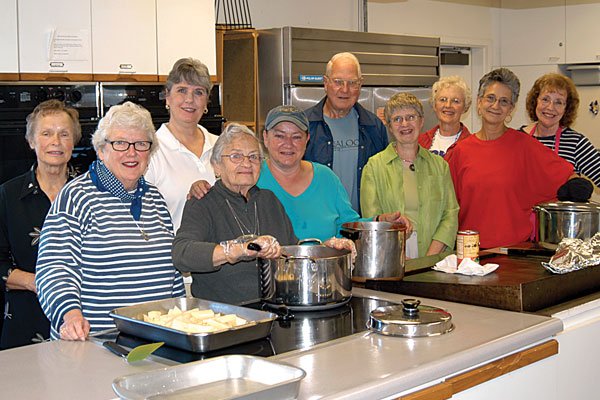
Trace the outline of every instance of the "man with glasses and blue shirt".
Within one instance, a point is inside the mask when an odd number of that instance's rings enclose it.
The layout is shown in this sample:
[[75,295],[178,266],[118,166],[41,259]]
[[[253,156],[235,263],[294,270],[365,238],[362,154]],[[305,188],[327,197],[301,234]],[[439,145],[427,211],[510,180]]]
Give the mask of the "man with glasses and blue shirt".
[[305,159],[323,164],[331,168],[340,179],[348,194],[353,208],[359,213],[360,184],[362,169],[370,157],[384,149],[388,143],[386,128],[376,115],[362,107],[358,102],[362,84],[361,68],[357,58],[351,53],[345,52],[334,55],[328,63],[324,77],[324,87],[326,95],[319,103],[305,111],[309,122],[310,139],[305,154]]

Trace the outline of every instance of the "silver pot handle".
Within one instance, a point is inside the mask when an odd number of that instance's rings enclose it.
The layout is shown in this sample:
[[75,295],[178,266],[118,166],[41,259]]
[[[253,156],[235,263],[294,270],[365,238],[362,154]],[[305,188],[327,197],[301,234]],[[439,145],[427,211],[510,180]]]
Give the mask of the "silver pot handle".
[[541,211],[545,213],[549,216],[550,220],[552,218],[552,214],[547,210],[544,208],[537,205],[533,207],[533,211],[534,210],[538,211],[537,210]]
[[288,256],[281,256],[286,260],[283,262],[287,265],[291,261],[299,260],[302,261],[306,260],[310,261],[311,271],[314,272],[318,271],[317,262],[314,258],[310,257],[306,257]]
[[316,238],[307,238],[305,239],[299,240],[297,244],[300,245],[307,243],[317,243],[320,245],[324,244],[323,243],[320,239]]

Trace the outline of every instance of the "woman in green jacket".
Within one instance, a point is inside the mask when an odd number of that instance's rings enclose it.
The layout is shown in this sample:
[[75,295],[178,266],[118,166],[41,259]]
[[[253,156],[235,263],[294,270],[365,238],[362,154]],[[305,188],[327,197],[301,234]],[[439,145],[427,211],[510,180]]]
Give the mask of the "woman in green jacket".
[[424,123],[422,103],[413,95],[406,93],[398,93],[387,102],[384,112],[387,129],[395,139],[387,148],[370,158],[363,171],[361,183],[361,209],[364,217],[390,212],[399,211],[410,219],[413,225],[413,232],[407,241],[406,258],[414,258],[437,254],[454,247],[458,224],[458,206],[447,162],[439,156],[429,152],[418,144],[418,138]]

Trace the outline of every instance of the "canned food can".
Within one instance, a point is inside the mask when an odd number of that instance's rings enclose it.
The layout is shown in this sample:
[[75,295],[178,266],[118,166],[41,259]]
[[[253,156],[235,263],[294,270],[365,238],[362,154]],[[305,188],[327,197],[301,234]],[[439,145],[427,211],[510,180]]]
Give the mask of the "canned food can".
[[479,262],[479,232],[471,230],[463,230],[457,232],[457,243],[456,250],[458,265],[464,258],[469,258],[476,262]]

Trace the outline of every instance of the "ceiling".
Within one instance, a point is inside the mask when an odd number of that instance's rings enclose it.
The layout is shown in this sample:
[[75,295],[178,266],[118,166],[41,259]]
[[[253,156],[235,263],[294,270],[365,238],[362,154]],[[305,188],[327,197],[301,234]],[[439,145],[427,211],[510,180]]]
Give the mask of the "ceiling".
[[[523,9],[564,6],[567,2],[570,5],[585,4],[600,3],[600,0],[526,0],[528,1],[520,0],[433,0],[436,1],[466,5],[489,7],[511,9]],[[408,0],[367,0],[368,2],[375,3],[400,3],[410,1]]]

